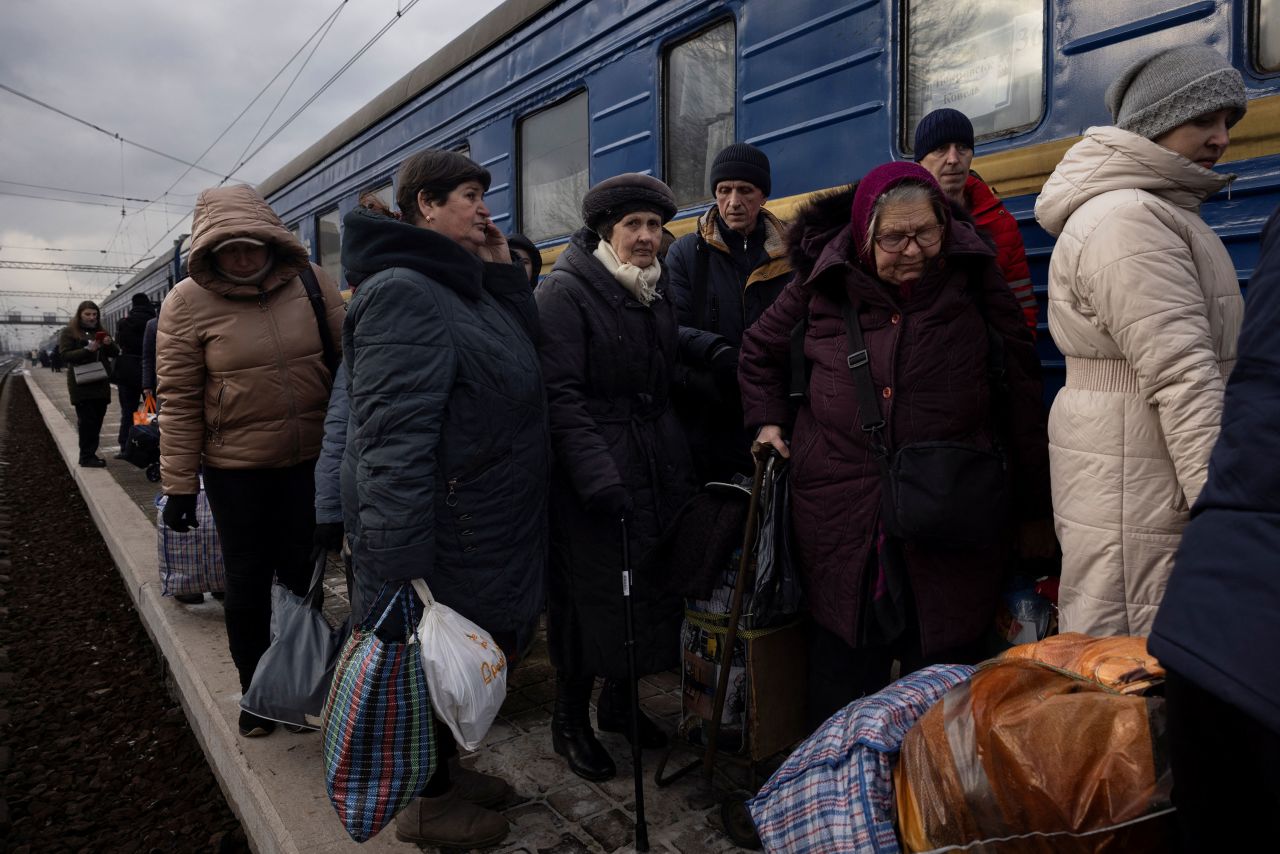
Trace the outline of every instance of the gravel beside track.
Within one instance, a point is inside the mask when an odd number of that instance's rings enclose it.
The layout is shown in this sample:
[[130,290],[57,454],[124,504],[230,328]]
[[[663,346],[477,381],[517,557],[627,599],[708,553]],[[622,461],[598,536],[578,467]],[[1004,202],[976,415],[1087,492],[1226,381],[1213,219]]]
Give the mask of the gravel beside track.
[[180,707],[168,687],[167,669],[144,630],[76,486],[56,450],[24,381],[10,376],[0,399],[0,505],[0,557],[0,850],[20,854],[31,852],[248,852],[243,832],[228,806]]

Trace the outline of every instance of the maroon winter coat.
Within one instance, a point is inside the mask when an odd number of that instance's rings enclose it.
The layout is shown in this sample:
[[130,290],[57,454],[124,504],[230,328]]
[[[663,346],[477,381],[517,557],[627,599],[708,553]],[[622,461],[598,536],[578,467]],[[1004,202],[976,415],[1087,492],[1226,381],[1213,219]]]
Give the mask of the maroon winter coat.
[[[952,439],[984,444],[992,442],[987,366],[988,340],[975,298],[981,293],[990,325],[1004,338],[1012,423],[1005,430],[1014,483],[1015,507],[1024,519],[1049,517],[1050,508],[1046,425],[1038,361],[1022,313],[996,266],[993,251],[967,223],[951,220],[939,266],[905,294],[866,274],[856,261],[849,230],[852,189],[823,199],[802,211],[790,236],[797,276],[744,337],[740,365],[745,417],[750,428],[773,423],[790,428],[793,522],[810,609],[816,621],[855,648],[860,635],[865,573],[879,519],[881,476],[861,424],[853,379],[846,362],[849,349],[838,294],[860,303],[860,324],[869,353],[871,373],[893,448],[915,441]],[[927,655],[978,639],[990,624],[999,595],[1007,547],[960,550],[909,542],[903,544],[907,571],[920,622],[922,652]],[[803,349],[812,369],[806,401],[796,410],[788,400],[790,336],[807,311],[808,327]]]

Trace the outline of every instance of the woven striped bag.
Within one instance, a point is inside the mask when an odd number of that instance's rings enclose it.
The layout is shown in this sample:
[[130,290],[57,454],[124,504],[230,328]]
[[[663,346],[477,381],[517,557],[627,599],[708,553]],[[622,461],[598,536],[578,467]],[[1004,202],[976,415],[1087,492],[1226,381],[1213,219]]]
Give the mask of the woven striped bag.
[[220,543],[215,524],[205,493],[202,488],[197,496],[197,515],[198,527],[184,532],[175,532],[163,523],[163,510],[168,498],[165,494],[158,495],[155,500],[157,516],[157,562],[162,585],[162,597],[225,591],[225,571]]
[[[435,770],[437,760],[433,717],[426,679],[421,666],[412,589],[407,582],[398,588],[372,625],[373,608],[342,648],[322,714],[326,785],[331,802],[349,835],[359,843],[377,834],[420,792]],[[404,617],[406,641],[387,641],[375,633],[397,609]],[[374,607],[384,600],[380,594]]]

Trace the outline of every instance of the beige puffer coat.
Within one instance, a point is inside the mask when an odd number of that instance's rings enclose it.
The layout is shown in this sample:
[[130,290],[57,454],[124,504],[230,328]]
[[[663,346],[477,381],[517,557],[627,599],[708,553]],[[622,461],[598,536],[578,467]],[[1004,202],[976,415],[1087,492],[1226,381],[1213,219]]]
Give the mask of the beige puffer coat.
[[[319,453],[332,377],[324,362],[318,324],[298,273],[309,263],[307,252],[253,188],[240,186],[205,190],[195,206],[188,278],[179,283],[164,301],[157,328],[157,383],[161,403],[161,469],[163,490],[170,495],[196,493],[200,463],[225,469],[281,468],[316,458]],[[213,248],[231,237],[253,237],[272,246],[275,264],[260,285],[236,285],[220,277],[213,260]],[[345,306],[334,284],[320,268],[313,265],[327,308],[326,314],[335,349],[340,347]]]
[[1098,635],[1149,634],[1189,512],[1205,481],[1209,456],[1218,434],[1226,375],[1234,362],[1244,306],[1233,264],[1220,239],[1198,214],[1202,201],[1228,184],[1228,177],[1203,168],[1139,135],[1112,127],[1098,127],[1070,149],[1044,187],[1034,209],[1040,225],[1058,238],[1049,270],[1049,326],[1054,341],[1066,357],[1067,380],[1052,407],[1049,426],[1054,513],[1064,556],[1060,604],[1062,630]]

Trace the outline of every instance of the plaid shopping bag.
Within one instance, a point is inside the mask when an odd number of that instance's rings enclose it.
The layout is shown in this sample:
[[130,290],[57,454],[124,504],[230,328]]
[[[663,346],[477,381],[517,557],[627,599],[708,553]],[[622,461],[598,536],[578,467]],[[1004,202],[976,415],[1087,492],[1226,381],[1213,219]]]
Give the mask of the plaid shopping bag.
[[[407,582],[398,587],[375,622],[369,619],[383,600],[381,595],[342,649],[322,714],[326,786],[331,801],[348,834],[359,843],[377,834],[424,786],[436,768],[435,732],[427,683],[420,662],[413,591]],[[404,616],[405,641],[384,640],[375,633],[396,610]]]
[[200,490],[197,500],[197,515],[198,527],[185,532],[177,532],[170,529],[163,523],[163,510],[167,500],[167,495],[158,495],[155,500],[157,516],[157,559],[163,596],[169,596],[210,592],[223,592],[225,588],[225,571],[220,543],[205,492]]

